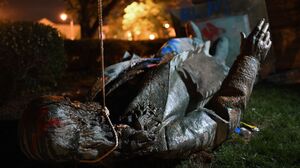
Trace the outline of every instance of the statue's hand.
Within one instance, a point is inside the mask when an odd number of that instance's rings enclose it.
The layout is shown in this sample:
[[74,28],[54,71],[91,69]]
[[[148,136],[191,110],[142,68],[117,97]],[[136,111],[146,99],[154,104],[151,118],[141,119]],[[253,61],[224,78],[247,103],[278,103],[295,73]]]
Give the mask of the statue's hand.
[[153,145],[155,139],[155,135],[143,130],[137,130],[127,125],[120,125],[116,126],[117,133],[118,131],[121,139],[120,140],[122,146],[122,150],[129,150],[124,152],[145,150],[147,147]]
[[270,32],[268,31],[269,25],[269,24],[265,22],[265,19],[262,19],[248,37],[242,32],[241,33],[241,55],[253,56],[254,57],[260,62],[264,60],[272,44],[272,42],[270,39]]

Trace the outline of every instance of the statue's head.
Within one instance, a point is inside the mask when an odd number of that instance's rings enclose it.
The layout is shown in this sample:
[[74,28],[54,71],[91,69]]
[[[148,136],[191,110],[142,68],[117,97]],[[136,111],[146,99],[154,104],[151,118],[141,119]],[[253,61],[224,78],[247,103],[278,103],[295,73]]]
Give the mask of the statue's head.
[[47,161],[70,161],[75,159],[84,160],[93,160],[104,151],[107,151],[113,144],[110,140],[112,137],[112,131],[106,121],[105,118],[101,112],[103,107],[97,103],[83,103],[71,101],[61,96],[43,96],[31,102],[23,114],[20,123],[19,131],[20,145],[23,152],[29,159]]

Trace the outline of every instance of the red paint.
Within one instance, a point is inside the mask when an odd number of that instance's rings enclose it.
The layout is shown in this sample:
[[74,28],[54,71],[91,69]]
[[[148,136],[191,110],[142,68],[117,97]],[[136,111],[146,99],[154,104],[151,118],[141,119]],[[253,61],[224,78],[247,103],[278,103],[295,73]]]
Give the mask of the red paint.
[[151,64],[147,65],[147,68],[157,67],[159,65],[157,64]]
[[57,118],[52,118],[54,119],[49,119],[49,120],[45,122],[40,124],[39,131],[39,133],[46,133],[49,129],[51,127],[57,127],[61,126],[61,121]]
[[47,121],[47,116],[49,112],[49,108],[47,107],[42,107],[44,108],[40,108],[38,112],[37,123],[37,135],[40,136],[47,132],[50,126],[51,127],[57,127],[61,125],[61,121],[57,118],[52,118]]
[[48,120],[48,125],[47,123],[48,127],[57,127],[61,125],[61,121],[57,118],[53,118],[53,119]]
[[48,113],[49,110],[48,107],[44,107],[38,110],[40,111],[37,113],[41,114],[45,114]]
[[211,41],[215,41],[221,34],[223,31],[224,33],[224,29],[220,28],[219,28],[213,24],[209,22],[207,22],[206,25],[201,31],[204,38]]

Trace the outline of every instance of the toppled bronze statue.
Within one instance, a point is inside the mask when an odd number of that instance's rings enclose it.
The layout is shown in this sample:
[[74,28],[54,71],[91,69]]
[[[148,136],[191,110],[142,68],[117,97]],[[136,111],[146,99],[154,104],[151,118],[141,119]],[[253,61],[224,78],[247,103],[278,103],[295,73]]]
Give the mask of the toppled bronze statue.
[[239,124],[241,114],[244,110],[251,94],[254,82],[261,63],[265,58],[271,46],[270,34],[268,30],[269,24],[262,19],[248,37],[241,33],[241,45],[240,54],[229,71],[224,62],[217,60],[224,57],[224,53],[214,56],[208,54],[209,47],[208,43],[203,43],[196,30],[191,33],[192,37],[184,39],[178,42],[174,39],[170,41],[158,52],[157,56],[152,58],[126,57],[123,62],[108,67],[105,71],[105,81],[107,108],[109,109],[114,128],[111,128],[107,120],[102,113],[103,109],[99,103],[102,79],[100,78],[92,88],[86,102],[75,102],[59,96],[45,96],[33,101],[23,115],[20,124],[20,145],[24,153],[30,158],[38,160],[64,161],[77,160],[92,161],[106,154],[115,144],[114,129],[117,131],[119,144],[116,149],[110,154],[108,158],[115,161],[140,156],[158,156],[164,158],[181,158],[198,151],[215,148],[222,144]]

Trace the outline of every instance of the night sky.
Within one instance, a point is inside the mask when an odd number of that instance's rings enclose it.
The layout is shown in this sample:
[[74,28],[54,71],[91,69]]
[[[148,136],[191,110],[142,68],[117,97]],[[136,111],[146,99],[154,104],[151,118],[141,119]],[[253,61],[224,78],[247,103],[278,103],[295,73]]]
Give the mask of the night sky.
[[1,6],[0,11],[0,19],[19,20],[35,21],[45,17],[53,21],[59,21],[59,14],[64,11],[65,11],[65,5],[63,1],[64,0],[6,0],[5,4]]

